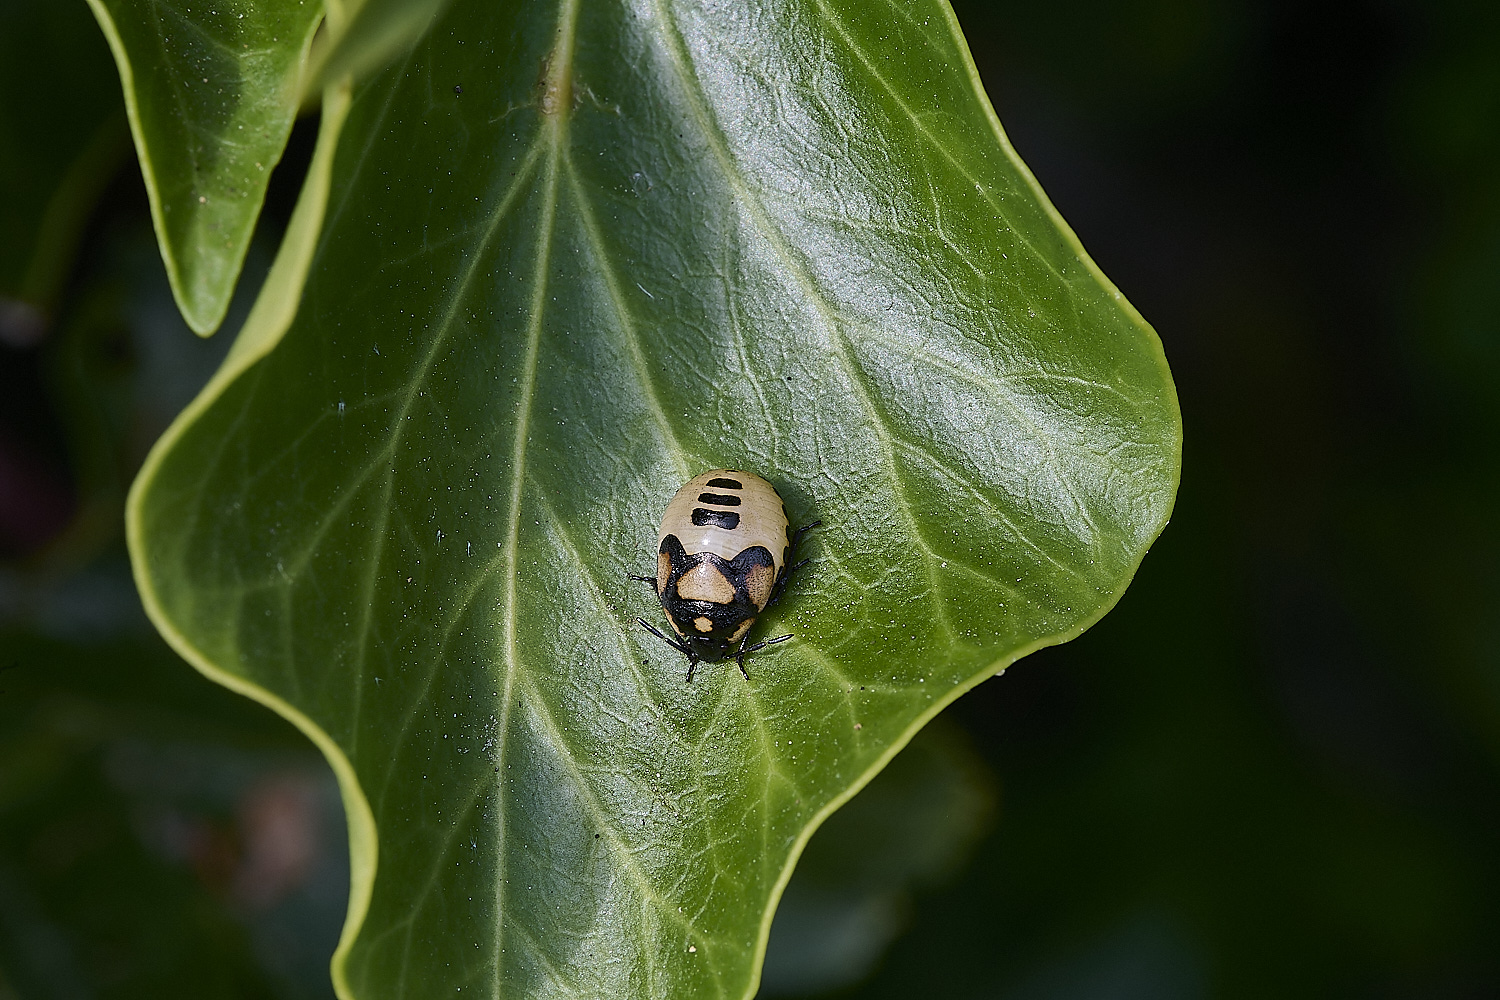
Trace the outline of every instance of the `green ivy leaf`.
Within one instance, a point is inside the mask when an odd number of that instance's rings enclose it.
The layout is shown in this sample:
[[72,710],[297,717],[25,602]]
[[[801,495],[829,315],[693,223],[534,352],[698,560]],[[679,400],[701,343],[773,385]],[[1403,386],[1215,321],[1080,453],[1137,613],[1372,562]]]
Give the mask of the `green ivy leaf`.
[[[810,831],[868,780],[943,705],[1031,650],[1075,636],[1113,605],[1170,513],[1181,436],[1174,390],[1156,336],[1090,262],[1003,138],[947,4],[798,0],[751,8],[653,0],[580,9],[575,0],[498,5],[458,0],[404,64],[325,104],[320,146],[282,254],[225,367],[159,444],[133,490],[129,526],[139,585],[158,627],[203,672],[282,711],[321,745],[341,780],[351,824],[354,890],[333,974],[344,996],[752,996],[774,904]],[[661,509],[681,481],[710,467],[751,468],[778,484],[795,521],[824,520],[807,548],[813,561],[759,631],[797,637],[751,659],[748,680],[720,664],[684,684],[682,659],[632,622],[662,616],[651,593],[625,576],[651,567]]]
[[181,0],[88,0],[114,54],[162,254],[176,301],[190,327],[200,334],[211,334],[223,320],[261,207],[270,174],[280,158],[297,109],[308,48],[323,11],[318,0],[228,0],[197,4]]

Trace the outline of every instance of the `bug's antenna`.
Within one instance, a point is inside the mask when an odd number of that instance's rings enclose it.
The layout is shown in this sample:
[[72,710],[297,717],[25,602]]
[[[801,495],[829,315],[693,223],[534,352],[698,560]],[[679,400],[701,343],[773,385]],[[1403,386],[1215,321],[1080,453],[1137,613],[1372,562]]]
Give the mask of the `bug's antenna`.
[[744,664],[744,658],[749,654],[763,649],[768,646],[786,641],[794,637],[791,633],[779,637],[759,642],[752,646],[745,646],[743,642],[736,656],[736,661],[742,674],[748,680],[750,680]]
[[743,650],[743,656],[760,650],[768,646],[786,641],[794,637],[793,634],[788,634],[760,642]]

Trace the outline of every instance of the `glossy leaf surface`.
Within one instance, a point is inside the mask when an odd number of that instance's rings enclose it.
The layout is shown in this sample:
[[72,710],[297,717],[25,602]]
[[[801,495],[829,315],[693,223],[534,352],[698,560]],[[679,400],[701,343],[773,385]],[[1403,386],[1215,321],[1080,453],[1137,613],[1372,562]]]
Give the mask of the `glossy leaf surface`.
[[224,318],[260,209],[271,172],[280,158],[296,112],[308,45],[323,11],[318,0],[220,0],[208,4],[181,0],[88,0],[115,56],[162,254],[177,303],[189,325],[200,334],[212,333]]
[[[319,741],[342,779],[354,842],[354,897],[334,976],[350,996],[745,997],[753,994],[774,901],[806,836],[950,699],[1034,648],[1074,636],[1113,605],[1169,513],[1178,474],[1176,397],[1155,335],[1090,263],[1002,138],[947,6],[790,2],[753,7],[688,3],[456,3],[405,62],[325,108],[323,141],[284,251],[227,367],[157,448],[133,493],[131,528],[138,578],[157,624],[199,669],[282,710]],[[797,638],[750,659],[748,682],[731,665],[701,667],[689,686],[681,657],[633,625],[636,614],[662,621],[652,593],[626,576],[652,567],[660,511],[680,483],[707,467],[752,468],[778,484],[795,524],[822,518],[806,549],[813,561],[757,632]]]

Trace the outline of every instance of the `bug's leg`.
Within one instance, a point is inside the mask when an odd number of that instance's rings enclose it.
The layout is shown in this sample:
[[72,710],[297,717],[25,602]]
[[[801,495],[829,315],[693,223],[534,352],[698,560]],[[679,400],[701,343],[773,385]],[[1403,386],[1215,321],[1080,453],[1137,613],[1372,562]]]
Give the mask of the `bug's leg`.
[[646,582],[653,586],[653,590],[657,589],[657,579],[653,577],[644,576],[632,574],[628,574],[628,579],[632,581]]
[[801,527],[796,530],[793,534],[791,544],[791,549],[794,554],[804,534],[812,529],[822,525],[822,520],[815,520],[815,521]]
[[[767,600],[766,607],[770,606],[776,602],[784,592],[792,574],[808,563],[811,559],[805,559],[784,567],[778,577],[771,593]],[[821,519],[798,528],[793,534],[788,550],[788,559],[794,556],[801,541],[806,532],[822,525]]]
[[687,655],[692,662],[696,660],[696,654],[686,645],[668,636],[642,618],[636,618],[637,622],[654,635],[661,639],[673,648]]
[[685,655],[688,659],[689,665],[685,681],[690,684],[699,658],[693,649],[685,643],[674,640],[663,633],[642,618],[637,618],[638,623],[672,647]]
[[741,642],[740,647],[736,655],[736,660],[739,670],[747,681],[750,679],[744,663],[745,657],[751,650],[747,648],[749,637],[747,629],[747,633]]
[[783,568],[770,595],[767,600],[767,608],[775,603],[784,592],[791,576],[798,570],[810,562],[810,558],[806,558]]

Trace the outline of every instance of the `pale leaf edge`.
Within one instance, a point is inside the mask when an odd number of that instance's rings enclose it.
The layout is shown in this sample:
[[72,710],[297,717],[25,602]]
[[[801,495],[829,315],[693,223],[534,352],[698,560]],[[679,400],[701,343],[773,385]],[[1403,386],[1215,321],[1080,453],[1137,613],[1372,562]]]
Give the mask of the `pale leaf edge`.
[[325,89],[317,144],[303,187],[278,253],[250,313],[220,368],[154,445],[132,485],[126,504],[126,534],[135,582],[148,618],[171,647],[206,678],[268,707],[292,723],[311,740],[329,762],[338,783],[347,818],[350,861],[349,901],[340,938],[329,967],[338,1000],[355,1000],[345,972],[347,958],[364,922],[372,894],[378,860],[378,840],[373,813],[349,759],[321,726],[279,696],[219,666],[179,631],[161,603],[153,582],[143,531],[143,509],[158,471],[180,437],[239,375],[269,353],[283,337],[295,316],[321,231],[328,202],[334,157],[351,102],[351,86],[347,81]]

